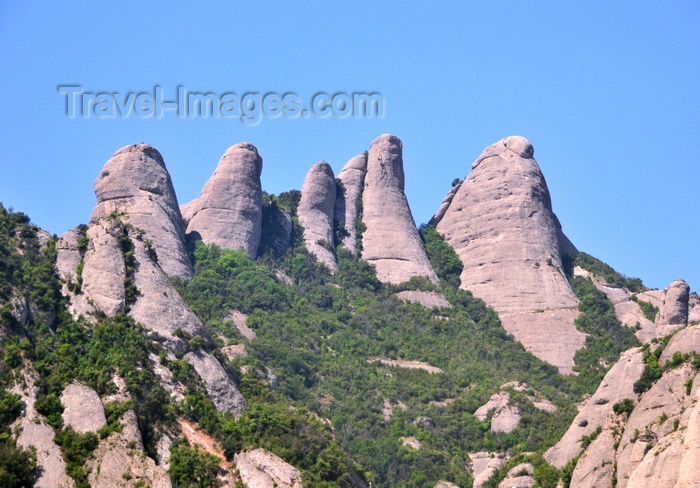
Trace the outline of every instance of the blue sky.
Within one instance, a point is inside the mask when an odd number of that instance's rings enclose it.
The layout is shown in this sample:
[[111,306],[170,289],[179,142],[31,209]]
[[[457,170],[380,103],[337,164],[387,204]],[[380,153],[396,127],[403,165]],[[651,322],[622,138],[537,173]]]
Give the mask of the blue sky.
[[[29,214],[35,223],[57,235],[87,219],[94,204],[93,182],[105,161],[122,145],[149,142],[162,152],[182,204],[196,197],[227,147],[243,140],[256,144],[264,160],[263,189],[275,193],[300,187],[309,166],[323,158],[338,172],[349,158],[365,150],[378,134],[393,133],[403,139],[407,195],[417,223],[427,222],[456,177],[464,177],[483,148],[508,134],[528,137],[549,185],[555,211],[566,233],[580,249],[599,257],[627,275],[641,277],[649,287],[664,287],[675,278],[684,277],[695,291],[700,285],[700,270],[696,251],[700,236],[697,191],[700,180],[700,4],[696,2],[452,2],[448,3],[300,2],[199,2],[195,4],[126,2],[112,5],[76,2],[37,2],[3,1],[0,12],[0,202]],[[152,90],[155,84],[172,94],[179,84],[193,91],[298,93],[376,91],[384,95],[384,118],[264,118],[254,127],[227,118],[66,118],[58,84],[80,84],[87,90],[127,93]]]

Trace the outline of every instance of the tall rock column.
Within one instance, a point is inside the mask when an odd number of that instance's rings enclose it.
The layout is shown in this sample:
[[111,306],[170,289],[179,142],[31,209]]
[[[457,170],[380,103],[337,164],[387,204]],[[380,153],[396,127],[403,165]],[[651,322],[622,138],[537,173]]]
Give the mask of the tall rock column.
[[662,337],[671,333],[678,329],[686,326],[688,322],[690,286],[683,279],[679,279],[672,282],[665,290],[662,304],[657,317],[657,337]]
[[255,258],[261,236],[262,204],[262,192],[260,178],[263,161],[254,145],[244,142],[230,147],[222,157],[216,169],[204,186],[198,198],[182,207],[183,216],[188,220],[187,233],[208,244],[215,244],[221,248],[234,249],[243,248],[251,258]]
[[364,184],[365,174],[367,170],[367,154],[361,154],[348,161],[339,174],[338,179],[342,182],[343,193],[336,196],[335,215],[336,222],[343,224],[347,235],[343,237],[342,244],[345,248],[354,254],[356,253],[357,227],[356,229],[357,220],[360,215],[362,203],[362,192]]
[[192,266],[185,247],[184,226],[173,186],[162,157],[156,149],[146,144],[133,144],[119,149],[104,166],[94,184],[97,203],[90,217],[90,224],[97,224],[99,220],[123,213],[132,226],[143,231],[157,253],[160,266],[167,275],[189,279],[192,274]]
[[334,173],[330,165],[324,161],[322,161],[312,166],[306,177],[302,188],[300,200],[297,211],[299,222],[304,227],[303,235],[306,247],[322,263],[334,272],[336,268],[336,259],[333,251],[334,241],[333,223],[334,209],[336,197],[336,185]]
[[472,165],[472,171],[451,199],[446,198],[447,208],[434,218],[437,229],[458,254],[464,265],[461,277],[462,288],[469,290],[498,311],[504,327],[532,353],[556,366],[564,373],[572,372],[574,352],[584,345],[584,335],[576,330],[573,323],[578,314],[577,300],[562,270],[562,254],[576,251],[564,234],[552,210],[550,196],[544,177],[535,159],[533,146],[523,137],[511,136],[489,146]]
[[404,176],[402,156],[402,142],[396,136],[384,134],[373,141],[370,148],[362,197],[363,213],[363,222],[366,228],[362,238],[362,258],[376,267],[378,279],[383,282],[396,284],[404,282],[415,276],[422,276],[437,284],[438,279],[429,261],[416,227],[408,202],[404,193]]

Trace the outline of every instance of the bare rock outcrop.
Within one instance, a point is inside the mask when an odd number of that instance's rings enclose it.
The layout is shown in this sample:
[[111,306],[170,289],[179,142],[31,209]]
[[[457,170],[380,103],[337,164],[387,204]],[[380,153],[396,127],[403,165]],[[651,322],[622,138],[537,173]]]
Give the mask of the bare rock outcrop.
[[408,281],[415,276],[423,276],[437,285],[438,279],[427,257],[404,192],[404,176],[402,154],[402,143],[396,136],[384,134],[373,141],[370,148],[362,198],[364,231],[362,241],[362,259],[376,266],[378,280],[383,282],[396,284]]
[[334,233],[333,228],[335,199],[336,201],[336,185],[334,173],[330,165],[324,161],[322,161],[312,166],[307,175],[302,188],[301,197],[297,210],[299,221],[304,229],[303,234],[306,247],[324,265],[334,272],[337,266],[334,251]]
[[262,205],[262,190],[260,180],[263,162],[255,146],[250,143],[244,142],[230,147],[221,158],[216,169],[204,186],[198,198],[184,206],[183,215],[186,214],[189,220],[186,232],[195,239],[200,239],[207,244],[215,244],[221,248],[245,250],[252,259],[256,257],[261,235]]
[[292,217],[291,212],[284,211],[276,206],[267,205],[263,206],[262,215],[262,228],[260,242],[258,249],[257,255],[260,256],[266,253],[271,253],[276,259],[284,256],[291,245],[291,240],[293,228]]
[[86,235],[89,240],[88,245],[84,258],[81,292],[85,298],[95,309],[100,310],[110,317],[125,310],[125,300],[124,283],[126,272],[124,259],[118,238],[120,231],[119,224],[113,220],[102,219],[89,226]]
[[256,449],[254,450],[240,453],[235,455],[234,460],[237,469],[244,485],[248,488],[302,488],[302,481],[301,472],[277,456],[263,449]]
[[643,354],[640,348],[633,348],[623,353],[618,361],[608,372],[592,397],[579,406],[579,412],[569,428],[560,441],[547,451],[544,456],[545,460],[559,469],[582,451],[580,443],[582,437],[591,435],[598,427],[602,427],[607,417],[612,411],[614,404],[626,398],[633,399],[638,398],[633,389],[633,385],[640,377],[644,368]]
[[450,304],[446,297],[442,294],[435,292],[428,292],[417,290],[405,290],[396,294],[397,297],[403,301],[417,303],[427,308],[449,308]]
[[510,469],[504,479],[499,484],[499,488],[530,488],[535,485],[535,481],[533,477],[534,471],[532,464],[528,463],[522,463]]
[[37,412],[34,406],[38,393],[38,389],[35,384],[38,374],[33,370],[22,370],[23,383],[18,383],[12,388],[12,392],[20,395],[25,407],[19,418],[12,424],[13,432],[19,432],[17,439],[17,444],[26,449],[34,449],[36,453],[37,468],[37,477],[34,484],[35,488],[70,488],[74,487],[74,481],[66,473],[66,464],[62,456],[60,448],[54,441],[55,436],[53,430],[46,422],[45,418]]
[[174,351],[184,351],[186,345],[181,338],[175,335],[178,329],[192,336],[207,336],[204,326],[196,315],[189,308],[172,285],[169,279],[160,266],[160,257],[157,263],[151,257],[145,243],[138,239],[132,239],[137,265],[133,276],[134,283],[139,293],[135,303],[131,306],[129,314],[138,322],[142,323],[152,336],[164,342],[167,347]]
[[444,216],[452,201],[462,185],[463,181],[460,181],[454,185],[447,194],[440,206],[429,222],[429,225],[437,226]]
[[700,325],[694,325],[686,328],[674,334],[659,359],[659,364],[663,365],[668,361],[672,359],[675,353],[686,353],[693,352],[700,353]]
[[335,213],[335,219],[338,224],[342,224],[347,234],[342,238],[342,245],[355,255],[357,251],[357,221],[360,216],[362,205],[362,194],[365,176],[367,169],[367,154],[361,154],[349,160],[338,175],[338,179],[342,182],[342,191],[336,196]]
[[573,322],[577,315],[577,300],[563,272],[562,255],[576,251],[563,233],[558,220],[553,212],[546,182],[535,159],[533,146],[523,137],[511,136],[489,146],[472,165],[472,171],[453,196],[436,227],[454,249],[464,264],[461,276],[461,287],[469,290],[498,311],[504,327],[532,353],[556,366],[564,373],[572,372],[574,352],[584,346],[584,335],[575,329]]
[[616,423],[608,419],[600,434],[595,438],[581,456],[572,474],[570,486],[573,488],[581,487],[580,488],[597,486],[604,487],[611,487],[615,472],[614,466],[615,452],[614,444],[617,440],[614,428],[620,426]]
[[492,395],[487,403],[478,408],[473,414],[482,421],[487,419],[489,411],[493,411],[490,428],[494,432],[500,432],[509,433],[516,429],[522,417],[522,412],[519,407],[510,404],[510,396],[508,392],[500,392]]
[[138,429],[136,416],[131,409],[125,413],[120,421],[122,428],[122,432],[114,432],[108,437],[101,440],[97,448],[86,464],[89,473],[88,478],[91,488],[129,488],[148,485],[154,488],[171,488],[171,482],[165,468],[156,464],[154,460],[145,455],[140,433]]
[[162,268],[168,276],[175,276],[187,279],[192,276],[192,268],[185,246],[184,226],[173,186],[162,157],[156,149],[146,144],[133,144],[119,149],[104,166],[95,182],[95,192],[97,199],[97,205],[91,214],[90,223],[94,224],[110,216],[123,214],[131,225],[144,231],[146,238],[151,240],[156,251]]
[[481,488],[491,477],[499,469],[507,462],[508,458],[505,454],[493,452],[479,452],[475,453],[469,453],[470,465],[474,479],[473,488]]
[[217,411],[222,412],[230,412],[237,417],[241,415],[247,406],[247,402],[219,362],[213,355],[201,350],[188,353],[185,357],[192,365],[202,379]]
[[77,433],[96,432],[107,423],[104,408],[97,392],[91,388],[79,382],[75,382],[68,385],[64,390],[61,397],[61,402],[64,406],[64,410],[62,415],[63,421],[66,425],[72,427]]
[[659,310],[657,321],[657,327],[659,330],[656,335],[659,337],[669,334],[678,329],[684,327],[688,324],[689,304],[689,285],[683,280],[678,279],[672,282],[665,290],[663,302]]

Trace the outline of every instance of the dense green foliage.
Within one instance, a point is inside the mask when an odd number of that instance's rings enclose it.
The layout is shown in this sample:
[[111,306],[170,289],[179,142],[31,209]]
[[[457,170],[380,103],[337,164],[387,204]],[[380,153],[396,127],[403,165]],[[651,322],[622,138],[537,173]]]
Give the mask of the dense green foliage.
[[188,488],[192,487],[203,488],[211,488],[221,486],[216,477],[220,469],[219,465],[220,459],[206,452],[202,451],[196,446],[193,448],[185,443],[172,445],[170,460],[170,466],[168,472],[172,482],[173,488]]
[[[575,397],[566,394],[572,380],[561,377],[554,368],[529,354],[504,331],[496,314],[473,296],[446,283],[442,290],[454,306],[438,313],[414,304],[404,304],[392,296],[397,287],[381,287],[370,265],[340,251],[338,271],[333,277],[302,249],[296,248],[281,260],[251,261],[244,253],[198,244],[195,250],[195,275],[189,283],[176,281],[181,294],[212,331],[227,338],[228,343],[246,343],[251,356],[236,360],[232,366],[248,366],[251,372],[241,377],[241,389],[251,406],[240,420],[220,421],[209,430],[223,441],[229,453],[244,447],[264,447],[301,468],[309,486],[334,486],[346,478],[353,460],[361,465],[374,486],[433,486],[440,478],[468,486],[470,480],[464,470],[468,452],[483,450],[523,451],[544,450],[559,438],[575,414]],[[554,415],[535,409],[527,395],[512,391],[512,401],[523,410],[523,421],[513,434],[495,434],[472,413],[507,381],[525,381],[560,407]],[[380,357],[419,360],[441,368],[445,372],[433,375],[421,370],[385,367],[371,359]],[[250,313],[248,324],[258,336],[249,344],[226,319],[231,308]],[[310,411],[333,422],[335,439],[303,415],[290,413],[285,402],[290,402],[301,412]],[[271,368],[280,379],[280,388],[272,393],[252,372],[265,367]],[[424,444],[420,451],[402,445],[400,437],[416,437]],[[407,409],[393,408],[391,420],[382,419],[386,402],[395,407],[400,401]],[[423,415],[432,418],[436,427],[428,428],[415,420]],[[295,286],[286,286],[278,276],[284,273]],[[438,252],[450,257],[438,243]],[[315,446],[312,455],[303,446]]]
[[444,238],[432,225],[425,225],[420,228],[420,234],[432,266],[441,281],[454,287],[459,287],[461,283],[460,276],[463,268],[463,264],[452,247],[446,243]]
[[586,347],[577,351],[574,357],[575,363],[575,370],[580,374],[575,380],[578,386],[577,392],[582,393],[595,389],[602,379],[610,366],[616,361],[622,351],[638,345],[639,341],[635,337],[633,329],[623,326],[615,316],[614,307],[605,294],[597,289],[589,278],[573,277],[571,283],[573,289],[579,299],[579,309],[581,313],[575,322],[576,327],[587,334]]
[[654,322],[659,311],[659,308],[653,305],[652,303],[639,299],[635,296],[631,297],[640,307],[643,313],[648,320]]
[[574,264],[588,271],[594,275],[603,278],[608,284],[620,287],[624,287],[634,292],[641,292],[645,289],[640,278],[628,278],[616,271],[610,266],[602,261],[584,252],[579,252],[575,258]]

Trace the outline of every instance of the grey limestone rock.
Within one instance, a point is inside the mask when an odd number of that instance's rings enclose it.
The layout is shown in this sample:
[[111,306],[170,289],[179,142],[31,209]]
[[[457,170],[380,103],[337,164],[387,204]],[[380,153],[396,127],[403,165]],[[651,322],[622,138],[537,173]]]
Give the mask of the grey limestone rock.
[[242,452],[235,455],[234,460],[236,467],[245,486],[252,488],[302,488],[302,481],[301,472],[277,456],[263,449],[256,449],[251,451]]
[[89,222],[93,224],[112,215],[124,214],[129,223],[145,232],[146,238],[151,240],[157,252],[161,266],[167,275],[189,279],[192,274],[192,267],[185,246],[184,226],[172,182],[162,157],[156,149],[146,144],[133,144],[120,149],[107,162],[98,176],[94,185],[97,203]]
[[221,248],[245,250],[252,259],[256,257],[261,235],[262,207],[262,192],[260,180],[263,162],[255,146],[247,142],[243,142],[230,147],[220,160],[213,174],[206,183],[197,199],[183,206],[183,213],[189,221],[187,228],[188,235],[209,244],[215,244]]
[[96,432],[106,424],[106,419],[103,405],[97,392],[91,388],[79,382],[75,382],[67,385],[62,394],[61,399],[64,409],[62,416],[65,425],[72,427],[77,433]]
[[424,277],[437,285],[438,279],[429,261],[416,227],[408,202],[404,193],[404,175],[402,155],[402,142],[396,136],[385,134],[380,136],[372,142],[369,153],[362,197],[363,215],[362,219],[366,229],[363,234],[362,243],[362,259],[375,266],[378,279],[383,282],[396,284],[408,281],[413,277]]
[[328,163],[322,161],[312,166],[307,175],[302,188],[301,198],[297,210],[299,221],[304,229],[303,234],[306,247],[320,262],[328,267],[333,272],[336,268],[336,261],[334,253],[334,235],[333,228],[335,199],[336,201],[336,186],[335,177],[332,169]]
[[563,272],[562,256],[576,251],[563,234],[560,224],[553,212],[549,193],[544,177],[535,159],[533,146],[524,138],[512,135],[488,147],[472,165],[472,171],[452,196],[448,195],[443,204],[447,206],[437,224],[437,229],[455,250],[465,266],[461,275],[461,287],[469,290],[498,311],[505,328],[532,353],[556,366],[564,373],[572,372],[574,352],[584,345],[584,335],[575,329],[573,322],[577,315],[577,300]]
[[237,417],[241,415],[247,406],[247,402],[216,358],[210,354],[201,350],[188,353],[185,357],[192,365],[202,379],[211,398],[217,410],[221,412],[231,412]]
[[356,246],[357,234],[357,220],[361,217],[362,201],[362,194],[365,176],[367,169],[367,154],[361,154],[349,160],[338,175],[338,179],[342,182],[342,192],[337,195],[335,209],[335,218],[336,222],[343,223],[347,235],[343,237],[342,244],[345,248],[354,254],[357,252]]

